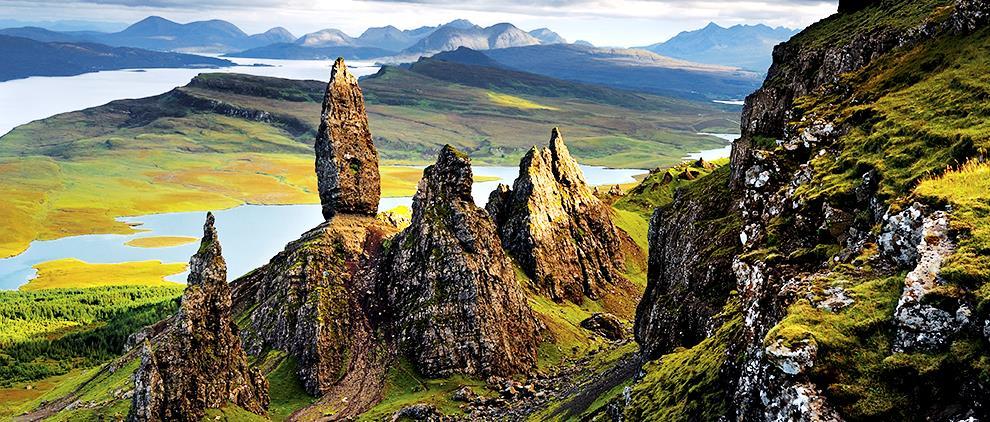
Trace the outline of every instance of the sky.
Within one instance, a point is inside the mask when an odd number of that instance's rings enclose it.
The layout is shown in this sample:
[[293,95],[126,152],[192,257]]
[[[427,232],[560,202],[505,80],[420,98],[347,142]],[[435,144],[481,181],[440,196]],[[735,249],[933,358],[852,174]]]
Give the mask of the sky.
[[585,40],[601,46],[640,46],[664,41],[682,31],[701,28],[711,21],[723,26],[761,23],[776,27],[801,28],[833,13],[838,1],[802,0],[550,0],[328,0],[0,0],[0,14],[3,18],[25,21],[52,21],[63,20],[131,23],[151,15],[157,15],[179,22],[212,19],[228,20],[249,33],[261,32],[275,26],[283,26],[297,36],[327,28],[336,28],[356,37],[368,27],[391,25],[404,29],[441,24],[457,18],[464,18],[483,26],[508,21],[525,30],[548,27],[570,41]]

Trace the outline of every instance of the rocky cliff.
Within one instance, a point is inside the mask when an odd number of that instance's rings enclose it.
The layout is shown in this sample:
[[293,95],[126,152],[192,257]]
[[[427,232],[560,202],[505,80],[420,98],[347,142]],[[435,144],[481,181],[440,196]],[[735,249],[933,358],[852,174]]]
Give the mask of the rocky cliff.
[[356,77],[348,71],[343,59],[339,58],[334,63],[324,99],[321,121],[315,144],[318,187],[325,219],[329,219],[337,213],[368,215],[376,215],[380,196],[380,175],[378,171],[378,154],[373,144],[364,103],[364,98]]
[[540,341],[539,325],[516,278],[512,263],[499,242],[495,227],[485,210],[476,206],[471,194],[473,179],[469,157],[447,145],[440,151],[436,163],[426,168],[413,201],[412,223],[391,241],[382,261],[378,294],[388,328],[419,370],[425,375],[439,377],[456,373],[506,376],[535,369],[537,347]]
[[250,368],[232,317],[231,291],[226,281],[226,265],[222,256],[212,214],[207,214],[203,237],[199,250],[190,260],[187,287],[182,297],[180,310],[167,334],[156,338],[154,344],[147,340],[143,344],[140,366],[134,376],[134,396],[128,419],[134,421],[199,421],[205,414],[205,410],[233,404],[256,414],[264,415],[269,403],[268,382],[257,370]]
[[511,188],[502,185],[492,193],[486,208],[495,221],[504,247],[532,280],[534,289],[558,301],[568,300],[579,304],[585,297],[598,298],[611,291],[622,281],[624,245],[633,243],[629,236],[614,226],[610,207],[596,198],[587,184],[577,163],[571,156],[558,129],[554,128],[547,148],[533,148],[521,159],[519,175]]
[[384,344],[373,331],[362,304],[363,297],[373,281],[372,262],[384,239],[397,233],[394,226],[374,217],[338,214],[325,223],[311,230],[289,244],[266,265],[250,273],[235,283],[235,295],[242,310],[245,348],[253,355],[260,356],[272,349],[284,351],[295,359],[303,385],[310,394],[320,396],[336,388],[353,372],[358,371],[370,381],[376,377],[362,372],[380,365],[379,357]]
[[739,218],[734,209],[727,184],[728,168],[724,167],[705,177],[690,189],[677,190],[673,203],[655,210],[650,223],[647,287],[636,313],[636,338],[647,356],[657,358],[679,347],[691,347],[707,337],[721,322],[715,316],[720,313],[731,291],[736,288],[731,259],[739,252],[738,243]]
[[[743,137],[733,146],[729,193],[657,212],[664,219],[651,222],[650,284],[639,309],[636,331],[644,349],[667,354],[646,366],[647,376],[634,390],[627,414],[633,417],[802,421],[987,418],[986,384],[987,336],[979,329],[987,317],[983,289],[987,281],[986,252],[960,252],[960,243],[987,244],[973,228],[987,223],[958,208],[967,201],[983,201],[987,193],[922,190],[929,183],[960,190],[942,181],[978,170],[990,140],[974,133],[974,115],[953,110],[973,110],[987,91],[979,69],[986,64],[979,51],[990,44],[984,29],[990,21],[987,4],[973,1],[888,1],[842,3],[841,12],[812,26],[775,49],[774,63],[762,88],[747,99],[742,121]],[[684,261],[675,251],[695,249],[695,237],[706,233],[692,224],[700,207],[737,215],[735,253]],[[667,329],[667,322],[694,318],[696,309],[720,311],[707,328],[686,331],[705,335],[695,347],[674,351],[669,348],[685,341],[683,332]],[[701,275],[695,291],[679,288],[684,272]],[[719,276],[717,295],[698,298],[711,284],[711,270]],[[711,241],[722,242],[731,236],[711,233]],[[675,407],[686,398],[690,406]]]

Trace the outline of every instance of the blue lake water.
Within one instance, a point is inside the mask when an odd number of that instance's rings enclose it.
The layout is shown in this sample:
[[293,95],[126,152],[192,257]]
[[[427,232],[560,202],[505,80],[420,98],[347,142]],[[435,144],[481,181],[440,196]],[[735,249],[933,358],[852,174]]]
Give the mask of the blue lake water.
[[[200,237],[206,212],[181,212],[119,218],[123,222],[140,225],[143,232],[129,235],[83,235],[47,241],[33,241],[28,250],[17,256],[0,260],[0,289],[15,289],[35,276],[34,265],[57,259],[74,258],[91,263],[111,263],[154,260],[165,262],[186,262],[198,247],[198,243],[162,248],[141,248],[124,245],[134,238],[158,236],[181,236]],[[323,221],[319,204],[307,205],[246,205],[215,212],[217,228],[231,279],[238,277],[266,263],[288,243]],[[482,206],[486,203],[490,193],[500,183],[510,184],[518,174],[518,167],[474,167],[474,175],[498,177],[498,181],[477,183],[472,187],[476,203]],[[645,170],[631,169],[609,169],[601,167],[581,166],[587,180],[591,185],[608,185],[633,182],[636,175],[644,174]],[[379,210],[388,210],[400,205],[411,205],[412,197],[382,198]],[[186,274],[169,276],[172,281],[184,282]]]
[[731,143],[741,135],[737,134],[706,133],[701,133],[699,134],[713,136],[728,141],[727,145],[723,147],[707,150],[697,152],[686,155],[684,159],[696,160],[700,158],[710,161],[730,157],[731,153]]

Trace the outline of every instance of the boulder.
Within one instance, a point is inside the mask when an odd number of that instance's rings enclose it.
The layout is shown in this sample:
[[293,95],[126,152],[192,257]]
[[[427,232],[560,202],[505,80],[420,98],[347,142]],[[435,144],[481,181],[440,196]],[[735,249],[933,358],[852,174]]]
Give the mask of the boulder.
[[626,332],[625,327],[620,319],[614,315],[607,313],[593,313],[591,316],[581,321],[581,327],[593,332],[609,340],[619,340],[625,338]]

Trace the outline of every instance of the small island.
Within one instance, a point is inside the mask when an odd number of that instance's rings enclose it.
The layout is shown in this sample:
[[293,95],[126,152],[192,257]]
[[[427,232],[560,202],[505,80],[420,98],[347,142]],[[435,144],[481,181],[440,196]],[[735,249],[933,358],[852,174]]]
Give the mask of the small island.
[[133,239],[126,242],[125,245],[133,247],[146,248],[162,248],[179,246],[189,244],[198,241],[198,238],[183,236],[154,236],[152,237],[142,237]]

